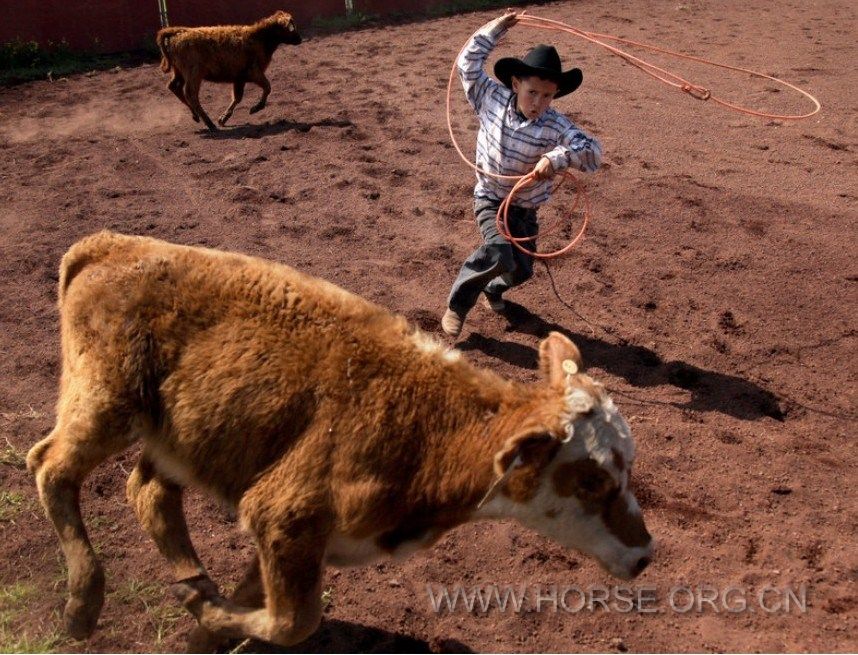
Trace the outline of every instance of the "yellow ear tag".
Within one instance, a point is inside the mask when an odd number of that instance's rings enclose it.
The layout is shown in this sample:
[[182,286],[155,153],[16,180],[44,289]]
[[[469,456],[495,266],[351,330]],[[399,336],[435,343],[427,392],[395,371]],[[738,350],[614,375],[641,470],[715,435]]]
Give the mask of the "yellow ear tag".
[[562,370],[568,375],[575,375],[578,371],[578,366],[573,360],[567,359],[562,361]]

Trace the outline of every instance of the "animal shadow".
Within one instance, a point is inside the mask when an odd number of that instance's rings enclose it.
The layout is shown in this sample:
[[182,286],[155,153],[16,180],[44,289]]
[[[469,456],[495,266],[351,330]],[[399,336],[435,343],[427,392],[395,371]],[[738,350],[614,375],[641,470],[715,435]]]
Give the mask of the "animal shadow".
[[216,140],[229,139],[261,138],[267,136],[281,134],[292,131],[307,132],[314,127],[337,127],[344,128],[354,126],[352,122],[348,120],[327,118],[314,122],[303,122],[291,121],[284,119],[262,123],[250,123],[233,127],[223,127],[216,132],[200,131],[200,137]]
[[[692,397],[685,403],[669,402],[665,403],[681,409],[703,412],[718,412],[745,420],[756,420],[767,416],[783,422],[785,414],[775,394],[753,382],[740,377],[708,370],[680,361],[664,361],[657,352],[641,346],[625,343],[611,343],[595,337],[574,333],[563,327],[546,321],[520,305],[507,301],[506,317],[510,324],[508,330],[544,337],[551,331],[557,331],[572,339],[578,346],[587,365],[593,365],[624,379],[630,384],[639,388],[669,384],[690,392]],[[472,334],[458,347],[462,350],[475,349],[519,367],[533,369],[537,367],[538,352],[531,347],[503,342],[486,336]]]
[[369,627],[345,621],[327,618],[313,636],[295,647],[281,648],[265,642],[252,641],[240,652],[269,653],[428,653],[434,652],[451,653],[470,653],[475,652],[464,644],[454,639],[435,640],[431,646],[427,641],[377,628]]

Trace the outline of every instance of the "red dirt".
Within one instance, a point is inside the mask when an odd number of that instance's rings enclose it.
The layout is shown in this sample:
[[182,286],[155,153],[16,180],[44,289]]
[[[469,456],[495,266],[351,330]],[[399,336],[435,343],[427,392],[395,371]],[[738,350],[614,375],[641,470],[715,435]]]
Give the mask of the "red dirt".
[[[632,587],[656,586],[661,610],[667,610],[667,591],[676,584],[784,588],[808,584],[808,613],[628,612],[433,613],[425,584],[614,585],[594,563],[510,523],[479,524],[454,531],[432,550],[404,562],[329,573],[330,602],[321,634],[303,647],[313,650],[848,651],[858,649],[858,574],[855,425],[856,189],[856,11],[846,0],[742,6],[732,2],[605,3],[587,0],[538,6],[533,13],[777,74],[814,92],[823,102],[823,113],[800,123],[780,123],[733,114],[668,89],[599,50],[564,36],[555,42],[586,72],[584,86],[557,105],[603,141],[609,165],[587,180],[595,215],[586,241],[553,269],[560,295],[596,327],[584,323],[554,296],[544,269],[512,296],[511,321],[476,307],[459,343],[469,359],[518,380],[536,379],[536,344],[549,329],[563,329],[579,343],[593,375],[608,385],[633,427],[639,448],[634,482],[651,530],[661,544],[655,562]],[[450,61],[472,31],[497,11],[315,38],[278,52],[271,69],[274,92],[264,113],[248,116],[255,88],[233,118],[233,127],[213,137],[201,131],[171,94],[154,64],[0,90],[0,227],[3,235],[0,262],[0,434],[20,452],[51,430],[58,375],[56,272],[61,254],[77,238],[103,228],[249,253],[281,261],[349,288],[435,332],[450,282],[477,240],[470,209],[472,175],[455,156],[445,130],[443,97]],[[108,598],[98,629],[88,642],[55,645],[69,651],[150,651],[182,649],[191,619],[175,618],[165,565],[124,504],[124,482],[137,454],[131,451],[97,469],[84,485],[83,506],[108,572]],[[11,620],[13,629],[34,638],[51,630],[65,594],[56,539],[35,502],[34,484],[2,441],[2,491],[25,494],[23,508],[2,522],[0,584],[24,583],[37,590]],[[233,584],[250,553],[249,540],[216,504],[192,493],[188,516],[202,557],[219,583]],[[712,80],[713,92],[778,112],[803,112],[807,102],[768,83],[655,59]],[[498,52],[513,55],[555,35],[515,29]],[[202,101],[214,117],[228,101],[228,89],[208,85]],[[462,98],[457,98],[457,124],[469,151],[471,122]],[[559,215],[572,196],[560,194],[542,220]]]

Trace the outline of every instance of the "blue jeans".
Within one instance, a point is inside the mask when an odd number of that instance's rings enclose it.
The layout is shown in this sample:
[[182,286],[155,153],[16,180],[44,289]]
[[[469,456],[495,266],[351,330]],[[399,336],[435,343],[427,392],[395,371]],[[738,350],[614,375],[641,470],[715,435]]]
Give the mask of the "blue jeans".
[[[517,249],[497,231],[496,218],[499,202],[486,199],[476,199],[474,206],[475,217],[484,242],[467,258],[453,284],[448,301],[448,306],[461,316],[466,315],[475,304],[482,291],[491,299],[499,299],[505,291],[528,280],[533,275],[533,258]],[[520,244],[530,250],[535,250],[538,227],[536,209],[513,206],[509,208],[508,217],[510,233],[515,237],[533,237]]]

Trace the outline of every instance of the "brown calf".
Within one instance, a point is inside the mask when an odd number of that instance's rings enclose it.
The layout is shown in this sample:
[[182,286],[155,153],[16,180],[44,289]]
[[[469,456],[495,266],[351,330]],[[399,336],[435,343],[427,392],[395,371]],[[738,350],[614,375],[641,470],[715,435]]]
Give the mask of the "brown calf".
[[212,132],[218,129],[203,109],[198,99],[202,80],[233,84],[232,102],[217,121],[224,126],[243,97],[245,83],[250,82],[262,87],[262,98],[249,110],[252,114],[264,108],[271,86],[265,74],[274,52],[281,43],[300,44],[301,38],[290,14],[279,11],[273,15],[249,26],[181,27],[169,27],[159,30],[155,39],[162,54],[161,69],[165,72],[173,71],[173,77],[167,86],[191,111],[193,119],[198,122],[201,118]]
[[[104,596],[104,576],[81,519],[78,496],[83,478],[99,463],[142,439],[143,455],[128,482],[128,494],[139,518],[173,568],[180,598],[201,624],[199,637],[251,637],[289,646],[304,640],[318,627],[322,613],[320,587],[324,565],[348,566],[428,547],[448,529],[473,519],[511,517],[563,544],[594,556],[614,575],[631,579],[649,563],[652,545],[628,481],[635,450],[627,425],[601,386],[583,373],[578,348],[560,333],[551,333],[538,347],[542,382],[515,383],[473,366],[399,317],[338,287],[279,264],[245,256],[102,232],[76,243],[63,258],[59,281],[63,365],[55,429],[29,452],[27,461],[68,562],[70,596],[64,613],[70,633],[82,639],[94,630]],[[194,551],[182,511],[182,488],[194,484],[234,506],[257,545],[257,558],[231,601],[220,596]]]

